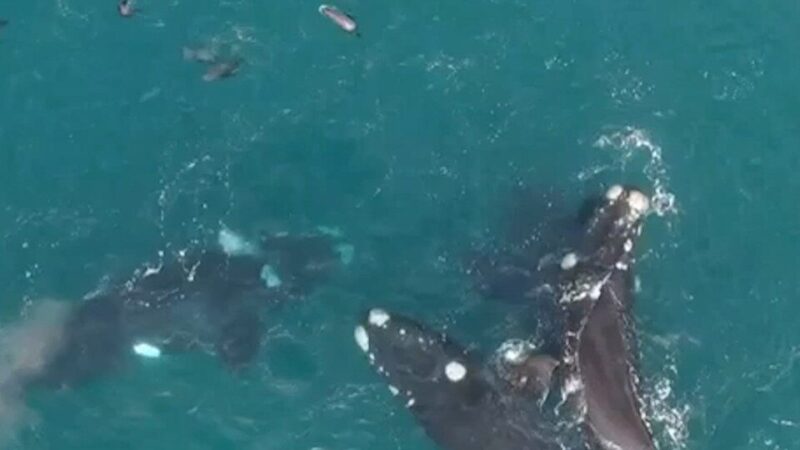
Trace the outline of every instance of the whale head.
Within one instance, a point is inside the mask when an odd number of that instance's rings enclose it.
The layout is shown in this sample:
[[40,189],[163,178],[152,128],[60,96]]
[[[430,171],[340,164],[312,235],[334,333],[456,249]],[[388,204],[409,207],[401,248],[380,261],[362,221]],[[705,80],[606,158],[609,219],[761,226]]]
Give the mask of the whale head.
[[367,356],[370,363],[389,385],[389,391],[401,400],[427,433],[441,448],[465,450],[547,450],[561,448],[555,443],[558,438],[548,422],[542,421],[535,404],[509,394],[508,390],[502,389],[484,366],[481,358],[443,333],[435,331],[412,319],[380,309],[373,309],[366,313],[355,329],[354,337],[358,346]]
[[375,308],[366,313],[362,321],[355,329],[355,338],[358,345],[367,355],[371,365],[389,382],[391,392],[405,399],[407,407],[412,408],[425,402],[436,402],[441,407],[448,405],[455,407],[471,399],[470,390],[478,394],[484,390],[484,381],[480,374],[480,366],[474,357],[463,347],[447,338],[444,334],[436,332],[409,318],[398,314],[391,314],[382,309]]
[[589,221],[584,247],[581,252],[584,258],[590,260],[594,266],[609,268],[620,262],[627,264],[635,242],[641,233],[643,221],[650,209],[650,203],[648,197],[640,190],[632,186],[614,185],[607,190],[603,199],[597,202],[598,206],[594,210]]

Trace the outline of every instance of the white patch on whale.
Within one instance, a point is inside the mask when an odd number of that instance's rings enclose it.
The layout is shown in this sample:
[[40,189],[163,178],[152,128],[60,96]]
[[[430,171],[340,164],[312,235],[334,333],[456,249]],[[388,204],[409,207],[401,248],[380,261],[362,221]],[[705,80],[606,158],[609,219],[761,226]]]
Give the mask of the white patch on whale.
[[565,397],[578,392],[584,387],[580,378],[578,375],[573,375],[568,377],[565,381],[563,385],[563,392]]
[[501,344],[499,351],[504,361],[513,365],[518,365],[524,363],[533,348],[533,346],[528,342],[517,339],[512,339]]
[[224,253],[230,256],[257,255],[258,251],[257,247],[240,235],[225,227],[223,227],[218,234],[218,242]]
[[362,351],[368,352],[369,348],[369,338],[367,333],[364,327],[360,325],[357,325],[354,331],[354,337],[357,344]]
[[445,367],[445,374],[448,379],[452,382],[458,382],[462,380],[467,374],[467,370],[464,365],[457,361],[450,361]]
[[260,275],[261,280],[263,281],[268,288],[276,288],[282,286],[282,281],[281,279],[271,265],[265,264],[262,268]]
[[368,318],[368,322],[372,325],[378,327],[385,328],[386,324],[390,319],[390,315],[384,310],[378,308],[374,308],[369,311]]
[[601,282],[594,284],[589,292],[589,296],[592,300],[596,300],[600,298],[602,289],[604,285],[604,282]]
[[575,267],[578,262],[578,258],[576,254],[571,252],[565,255],[562,259],[560,265],[563,271],[569,270]]
[[648,197],[638,190],[631,190],[627,196],[627,202],[630,209],[629,215],[632,220],[635,220],[648,212],[650,203]]
[[613,185],[607,190],[605,195],[606,199],[612,202],[617,200],[622,193],[623,193],[623,189],[622,186],[618,185]]
[[157,358],[161,356],[161,350],[157,347],[148,343],[144,342],[140,342],[133,345],[133,350],[137,355],[148,358]]

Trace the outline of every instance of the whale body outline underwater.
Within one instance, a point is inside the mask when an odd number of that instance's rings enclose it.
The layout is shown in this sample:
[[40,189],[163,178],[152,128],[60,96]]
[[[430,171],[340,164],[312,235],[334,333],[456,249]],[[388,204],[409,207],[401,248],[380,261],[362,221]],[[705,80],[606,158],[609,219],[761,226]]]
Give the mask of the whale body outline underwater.
[[43,388],[75,388],[122,370],[134,362],[136,357],[153,358],[190,351],[201,351],[217,357],[230,372],[238,372],[249,366],[260,350],[266,317],[279,305],[308,297],[340,269],[353,261],[353,247],[330,229],[298,234],[285,233],[263,234],[255,241],[249,241],[224,227],[219,233],[217,245],[179,252],[156,265],[147,264],[137,268],[128,279],[101,282],[100,286],[78,302],[42,300],[34,303],[23,321],[5,329],[0,338],[0,355],[9,364],[0,378],[0,413],[15,409],[28,390]]

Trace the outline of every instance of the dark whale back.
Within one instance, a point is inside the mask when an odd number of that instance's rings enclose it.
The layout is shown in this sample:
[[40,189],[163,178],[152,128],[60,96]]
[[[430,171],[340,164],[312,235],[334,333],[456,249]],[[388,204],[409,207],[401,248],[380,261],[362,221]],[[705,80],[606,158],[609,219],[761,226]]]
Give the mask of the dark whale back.
[[579,369],[583,380],[588,423],[594,436],[600,443],[609,442],[625,450],[650,450],[655,448],[649,431],[641,415],[639,400],[635,379],[633,344],[627,334],[632,326],[628,310],[632,301],[630,273],[616,270],[609,279],[589,316],[583,331],[578,352]]
[[585,408],[587,428],[594,446],[609,450],[650,450],[655,448],[648,428],[641,413],[634,362],[636,355],[632,321],[634,245],[641,233],[642,221],[649,205],[646,196],[632,187],[615,186],[609,189],[604,202],[598,207],[589,222],[585,241],[576,264],[566,270],[560,301],[566,317],[565,344],[562,358],[568,382],[578,382],[578,404]]

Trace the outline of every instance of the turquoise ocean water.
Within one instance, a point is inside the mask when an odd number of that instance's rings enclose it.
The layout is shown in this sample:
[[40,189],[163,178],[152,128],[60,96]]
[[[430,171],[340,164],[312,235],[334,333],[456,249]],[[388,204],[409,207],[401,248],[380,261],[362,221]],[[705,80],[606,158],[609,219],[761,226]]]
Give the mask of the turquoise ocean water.
[[[34,393],[5,447],[15,449],[431,449],[435,448],[372,372],[353,343],[352,329],[359,312],[376,305],[413,314],[488,352],[508,337],[522,337],[512,305],[484,301],[472,292],[460,263],[463,252],[488,240],[514,186],[552,187],[566,193],[564,210],[575,210],[581,198],[618,181],[637,183],[656,196],[657,213],[648,218],[638,271],[641,283],[636,312],[641,338],[641,372],[648,413],[661,449],[791,449],[800,447],[799,243],[800,143],[800,5],[789,1],[749,2],[530,1],[506,0],[376,2],[344,0],[338,5],[358,18],[363,37],[347,36],[319,15],[312,2],[140,0],[141,13],[129,21],[118,16],[113,1],[53,0],[0,2],[0,16],[10,21],[0,32],[0,318],[4,327],[16,322],[28,306],[46,298],[76,302],[105,276],[123,273],[164,253],[212,242],[223,225],[250,236],[263,229],[309,230],[319,225],[338,227],[356,247],[355,260],[342,276],[310,298],[274,311],[258,362],[239,377],[231,376],[210,355],[188,354],[135,364],[131,370],[78,390]],[[246,60],[238,76],[215,83],[202,82],[203,66],[182,60],[181,47],[216,42]]]

